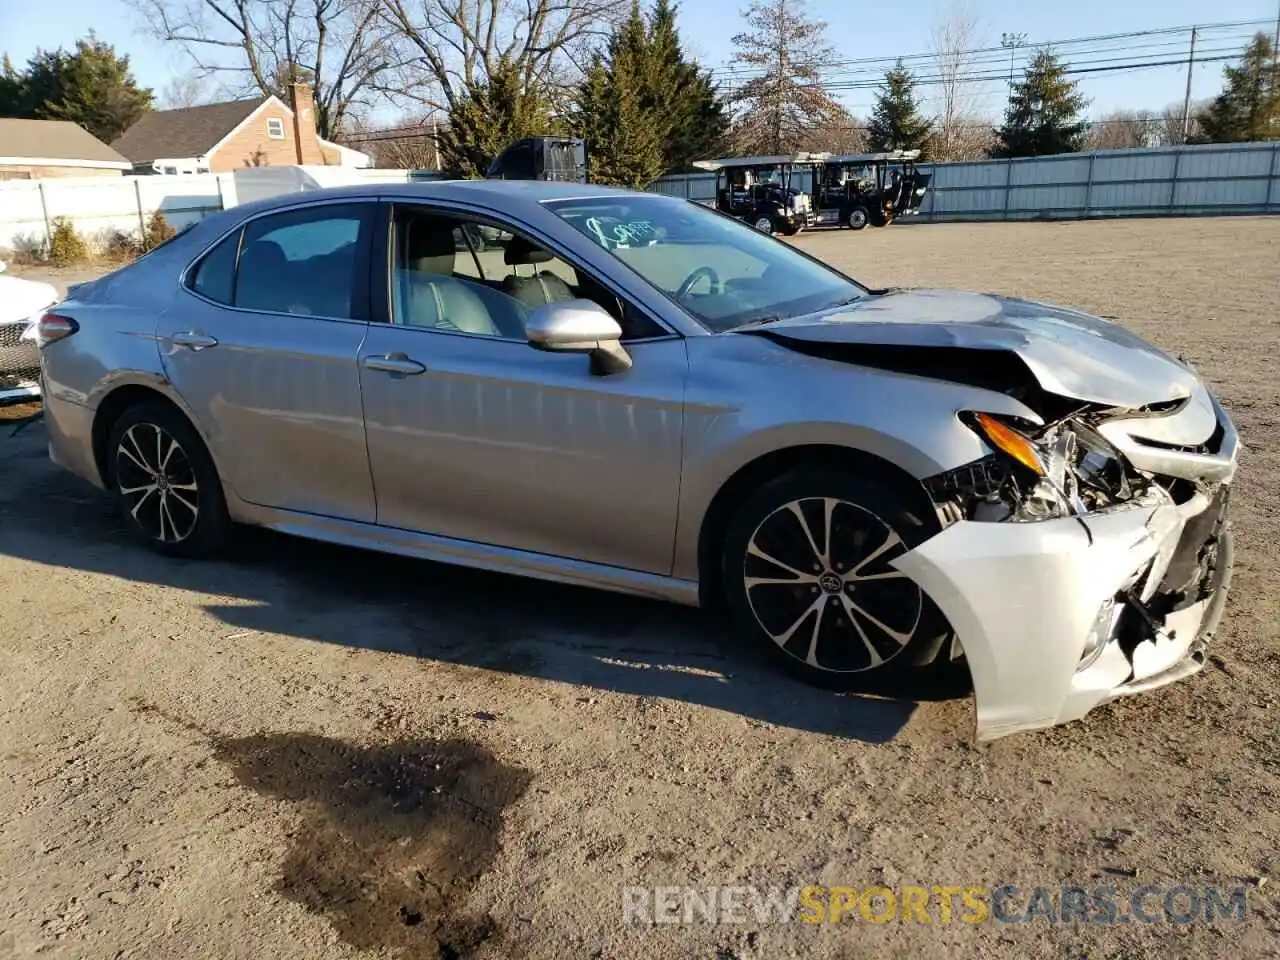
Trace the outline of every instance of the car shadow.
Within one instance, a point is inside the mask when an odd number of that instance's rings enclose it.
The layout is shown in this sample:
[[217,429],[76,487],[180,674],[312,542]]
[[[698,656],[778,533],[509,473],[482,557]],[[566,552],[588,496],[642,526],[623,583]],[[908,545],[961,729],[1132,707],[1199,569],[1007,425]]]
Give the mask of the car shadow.
[[723,620],[694,609],[602,592],[313,542],[259,530],[243,530],[232,555],[225,560],[194,562],[165,559],[132,539],[110,497],[52,466],[45,458],[45,432],[38,422],[14,438],[0,425],[0,430],[0,555],[227,598],[203,607],[235,633],[263,632],[563,682],[587,689],[674,700],[714,708],[772,725],[874,743],[891,740],[917,707],[914,701],[825,692],[789,678],[754,649],[737,644]]

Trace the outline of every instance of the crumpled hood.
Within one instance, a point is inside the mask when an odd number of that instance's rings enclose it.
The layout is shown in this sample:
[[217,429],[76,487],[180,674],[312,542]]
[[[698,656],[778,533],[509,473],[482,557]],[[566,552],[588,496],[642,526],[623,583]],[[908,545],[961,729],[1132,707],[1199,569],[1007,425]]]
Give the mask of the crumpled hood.
[[760,329],[775,340],[1004,351],[1020,358],[1045,391],[1068,398],[1130,410],[1189,397],[1203,390],[1197,373],[1120,325],[1077,311],[1025,300],[946,290],[914,290],[877,294],[816,320],[803,318],[782,321]]

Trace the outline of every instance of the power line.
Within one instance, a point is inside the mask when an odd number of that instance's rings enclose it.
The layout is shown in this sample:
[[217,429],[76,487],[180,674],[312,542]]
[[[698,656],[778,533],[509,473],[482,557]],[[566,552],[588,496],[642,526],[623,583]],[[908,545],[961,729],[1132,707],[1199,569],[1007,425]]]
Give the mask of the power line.
[[[1194,27],[1202,36],[1206,31],[1252,27],[1271,26],[1273,21],[1266,19],[1217,22],[1205,25],[1188,25],[1064,39],[1021,43],[1018,47],[1029,50],[1051,48],[1065,55],[1065,48],[1077,45],[1129,40],[1155,36],[1188,35]],[[895,64],[900,59],[906,64],[919,60],[934,60],[937,56],[936,50],[895,56],[864,57],[809,64],[814,68],[827,69],[853,66]],[[734,65],[730,63],[712,69],[712,74],[747,75],[762,73],[760,68]],[[970,48],[956,53],[968,57],[985,54],[995,54],[1003,61],[1008,54],[1005,46]]]

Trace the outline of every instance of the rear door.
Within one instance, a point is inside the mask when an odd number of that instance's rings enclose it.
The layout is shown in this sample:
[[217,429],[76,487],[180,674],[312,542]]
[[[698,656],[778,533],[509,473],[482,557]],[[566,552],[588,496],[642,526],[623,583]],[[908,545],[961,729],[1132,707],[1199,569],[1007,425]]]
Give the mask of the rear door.
[[313,204],[256,217],[212,247],[188,273],[185,292],[159,322],[160,345],[168,375],[203,430],[224,480],[241,500],[260,505],[354,520],[374,521],[375,507],[366,449],[357,357],[367,332],[369,309],[369,246],[377,204],[351,201]]

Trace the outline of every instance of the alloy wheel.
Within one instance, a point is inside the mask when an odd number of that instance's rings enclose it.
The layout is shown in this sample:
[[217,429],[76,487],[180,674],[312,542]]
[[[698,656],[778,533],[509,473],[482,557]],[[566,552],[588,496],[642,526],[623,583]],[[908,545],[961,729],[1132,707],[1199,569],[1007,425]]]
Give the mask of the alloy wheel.
[[199,488],[190,458],[176,439],[161,427],[147,422],[131,425],[121,436],[116,452],[115,474],[117,489],[131,517],[147,535],[163,544],[178,544],[192,535],[199,519]]
[[868,216],[865,210],[858,208],[850,212],[848,219],[848,225],[855,230],[863,228],[868,224]]
[[772,220],[767,217],[760,217],[754,222],[755,229],[763,233],[770,234],[773,232],[773,227]]
[[898,655],[910,642],[920,622],[923,609],[923,592],[910,578],[890,566],[890,562],[908,551],[900,536],[876,514],[854,503],[834,498],[809,498],[786,503],[765,517],[750,537],[743,563],[744,584],[749,606],[760,628],[787,654],[819,670],[848,673],[876,669]]

